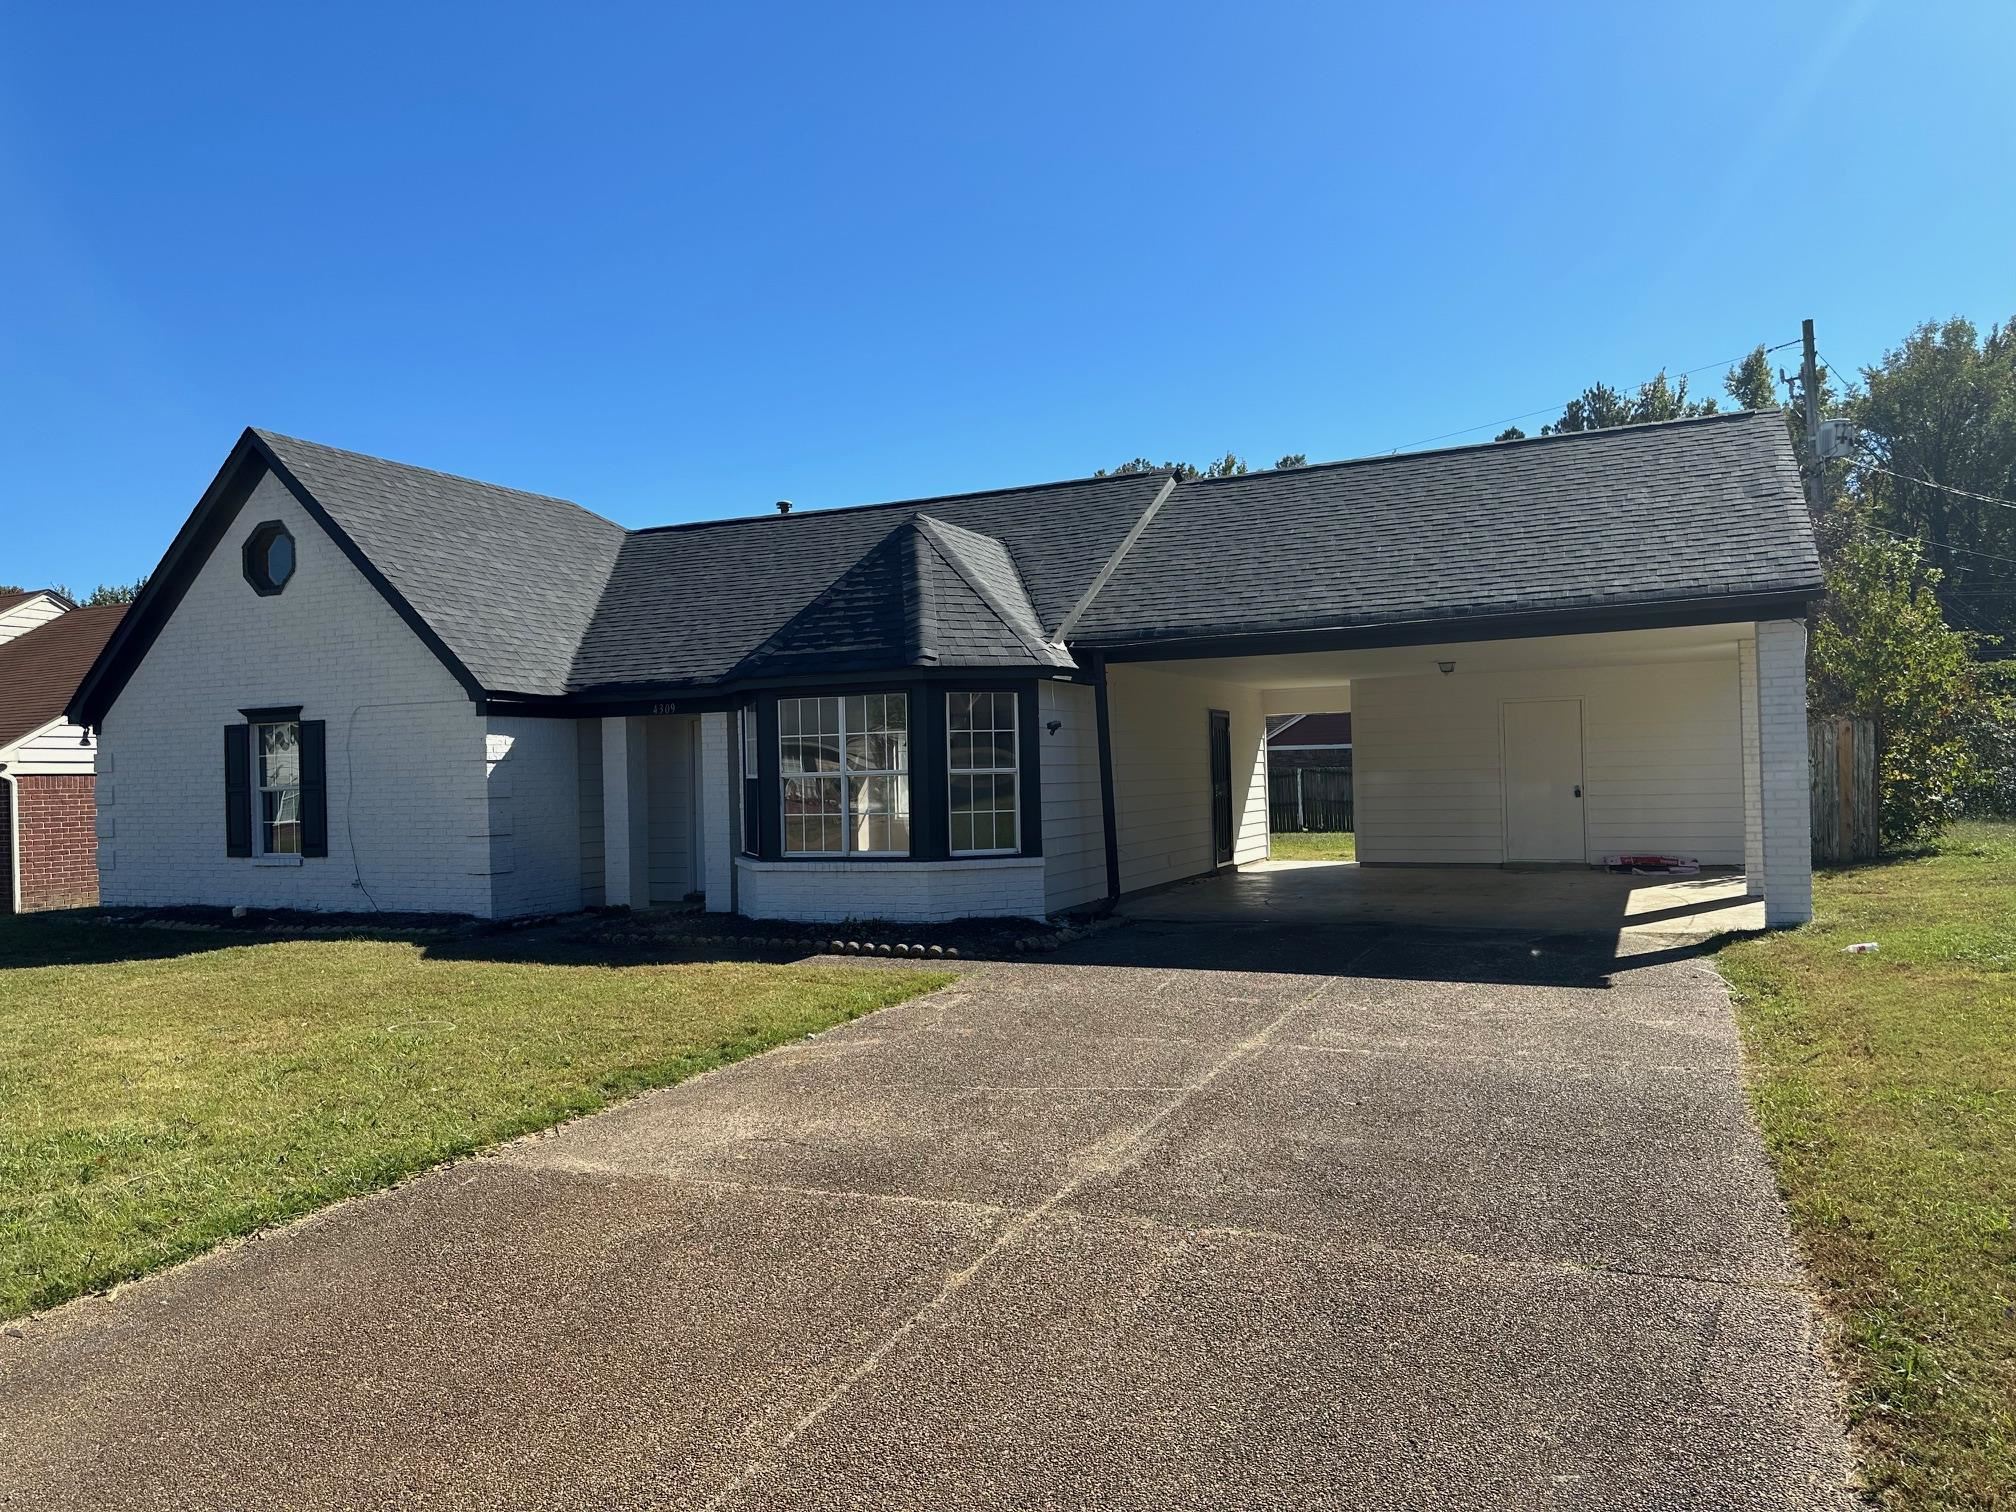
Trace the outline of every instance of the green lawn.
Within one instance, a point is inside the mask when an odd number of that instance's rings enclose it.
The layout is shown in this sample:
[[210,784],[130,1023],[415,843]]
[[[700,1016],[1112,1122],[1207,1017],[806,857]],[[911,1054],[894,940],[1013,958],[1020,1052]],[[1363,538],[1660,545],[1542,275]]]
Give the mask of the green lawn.
[[1270,858],[1278,860],[1319,861],[1355,861],[1355,833],[1323,833],[1273,832],[1270,837]]
[[[1969,824],[1956,829],[1931,855],[1821,874],[1814,925],[1733,944],[1718,958],[1735,989],[1759,1115],[1812,1272],[1841,1325],[1838,1358],[1851,1387],[1851,1415],[1868,1478],[1895,1506],[2016,1508],[2016,825]],[[1875,954],[1844,954],[1845,945],[1875,940]]]
[[22,1314],[190,1256],[217,1243],[653,1086],[666,1084],[944,984],[946,975],[736,963],[620,964],[514,937],[429,945],[361,938],[273,941],[211,933],[112,928],[33,917],[0,919],[0,1318]]

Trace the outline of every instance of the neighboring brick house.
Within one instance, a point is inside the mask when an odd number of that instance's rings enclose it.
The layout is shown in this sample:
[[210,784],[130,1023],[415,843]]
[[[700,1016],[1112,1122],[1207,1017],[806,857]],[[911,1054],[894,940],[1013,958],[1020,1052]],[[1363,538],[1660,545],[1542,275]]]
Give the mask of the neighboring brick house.
[[1278,773],[1302,767],[1350,767],[1352,750],[1351,715],[1347,713],[1315,713],[1268,717],[1268,756],[1270,773]]
[[83,729],[67,721],[63,708],[124,614],[123,606],[78,609],[58,593],[46,591],[0,596],[0,900],[6,913],[89,906],[98,902],[96,779],[96,750]]

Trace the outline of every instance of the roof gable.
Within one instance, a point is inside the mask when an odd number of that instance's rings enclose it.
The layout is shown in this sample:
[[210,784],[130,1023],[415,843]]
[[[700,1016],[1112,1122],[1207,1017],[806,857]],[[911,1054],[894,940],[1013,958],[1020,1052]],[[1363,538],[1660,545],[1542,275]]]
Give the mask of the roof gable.
[[799,612],[732,669],[731,679],[746,679],[951,666],[1072,666],[1067,652],[1046,643],[1005,548],[997,540],[915,514],[899,521]]
[[626,534],[622,527],[573,503],[396,463],[261,431],[255,433],[284,477],[311,497],[363,555],[376,575],[420,617],[484,691],[535,695],[563,694],[574,651],[586,632]]

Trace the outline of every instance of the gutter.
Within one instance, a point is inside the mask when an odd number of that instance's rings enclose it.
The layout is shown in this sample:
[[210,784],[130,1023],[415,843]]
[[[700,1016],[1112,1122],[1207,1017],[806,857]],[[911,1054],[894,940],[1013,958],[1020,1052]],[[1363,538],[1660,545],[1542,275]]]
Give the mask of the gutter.
[[1078,642],[1073,649],[1102,654],[1109,660],[1160,660],[1318,650],[1350,649],[1491,640],[1789,618],[1806,618],[1821,589],[1674,600],[1652,600],[1560,610],[1430,618],[1362,624],[1312,624],[1259,629],[1220,627],[1190,632],[1111,639],[1091,638]]

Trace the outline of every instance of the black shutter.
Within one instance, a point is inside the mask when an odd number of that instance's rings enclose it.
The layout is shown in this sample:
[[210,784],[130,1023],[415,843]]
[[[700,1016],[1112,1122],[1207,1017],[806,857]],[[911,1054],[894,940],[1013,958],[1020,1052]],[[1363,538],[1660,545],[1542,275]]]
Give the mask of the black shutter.
[[328,851],[325,721],[299,722],[301,844],[303,857],[327,857]]
[[250,726],[242,723],[224,726],[224,757],[226,800],[226,843],[227,857],[250,857],[251,850]]

